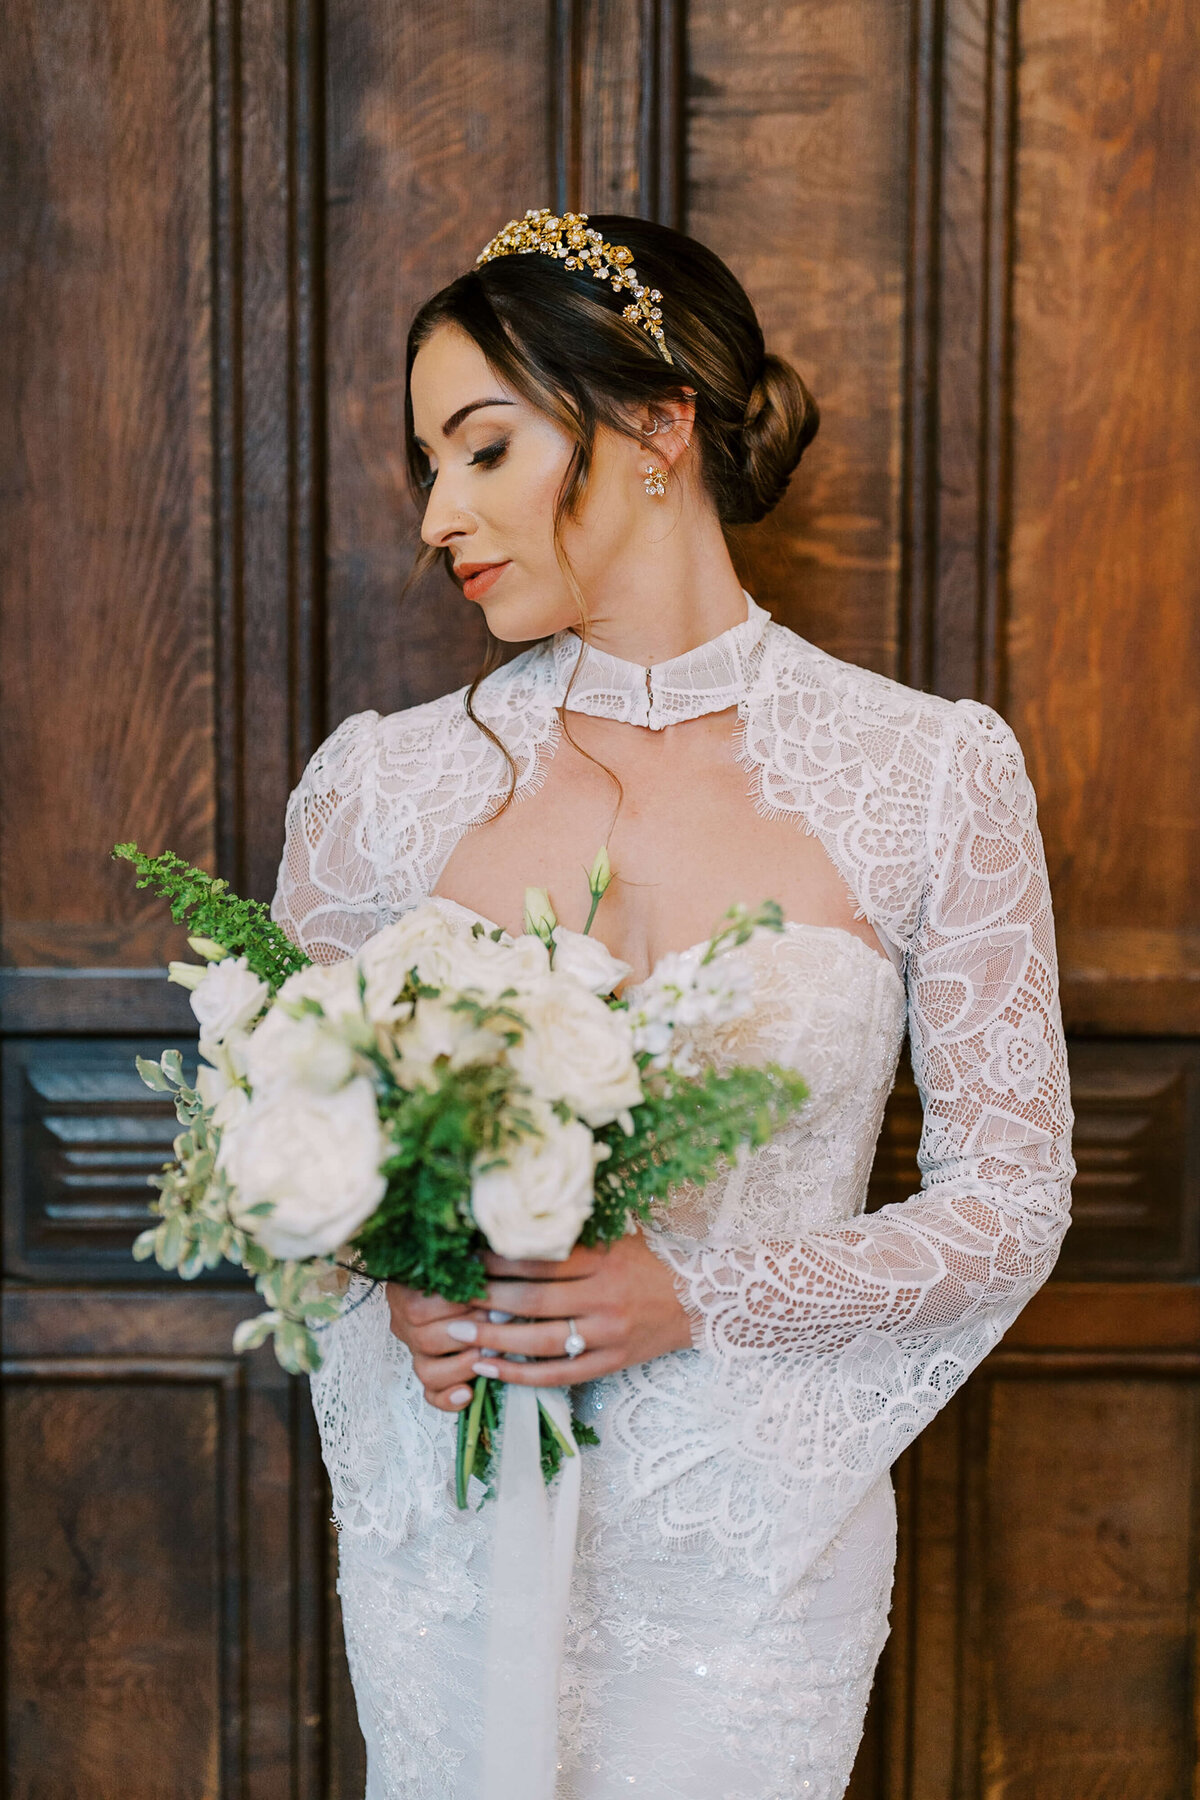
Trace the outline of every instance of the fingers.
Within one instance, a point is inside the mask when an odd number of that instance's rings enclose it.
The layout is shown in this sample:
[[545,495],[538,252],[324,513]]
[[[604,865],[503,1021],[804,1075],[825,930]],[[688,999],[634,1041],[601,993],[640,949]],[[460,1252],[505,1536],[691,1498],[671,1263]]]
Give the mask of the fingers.
[[488,1322],[486,1313],[478,1311],[449,1319],[441,1319],[427,1325],[407,1330],[406,1339],[413,1351],[427,1357],[442,1357],[461,1352],[465,1344],[476,1346],[475,1354],[480,1355],[483,1345],[500,1350],[495,1340],[501,1327]]
[[471,1373],[489,1376],[511,1384],[538,1387],[568,1386],[582,1383],[613,1372],[621,1364],[612,1352],[604,1350],[588,1350],[573,1358],[563,1358],[525,1363],[504,1361],[476,1361]]
[[491,1280],[483,1304],[489,1308],[527,1318],[542,1319],[577,1317],[589,1309],[590,1285],[584,1276],[573,1280]]
[[606,1251],[604,1246],[576,1246],[567,1258],[560,1260],[507,1259],[490,1250],[485,1250],[483,1260],[487,1273],[503,1278],[548,1281],[579,1278],[593,1272]]
[[413,1369],[424,1390],[426,1401],[437,1409],[457,1413],[471,1400],[471,1386],[475,1378],[474,1364],[479,1360],[479,1350],[469,1349],[452,1357],[442,1356],[431,1358],[413,1355]]
[[[391,1333],[411,1347],[416,1347],[417,1340],[433,1326],[444,1331],[445,1322],[466,1317],[475,1311],[471,1305],[448,1302],[437,1295],[425,1295],[398,1282],[388,1281],[386,1285]],[[452,1346],[452,1340],[444,1338],[438,1348],[445,1349]],[[423,1343],[423,1347],[434,1349],[434,1345]]]
[[464,1315],[472,1311],[477,1302],[462,1304],[448,1301],[437,1295],[428,1295],[390,1280],[386,1285],[389,1304],[394,1312],[401,1311],[415,1325],[423,1325],[441,1319]]
[[[569,1327],[566,1319],[560,1317],[544,1323],[485,1324],[478,1329],[476,1357],[518,1355],[561,1360]],[[608,1342],[608,1336],[598,1318],[588,1319],[576,1318],[576,1325],[593,1350]]]

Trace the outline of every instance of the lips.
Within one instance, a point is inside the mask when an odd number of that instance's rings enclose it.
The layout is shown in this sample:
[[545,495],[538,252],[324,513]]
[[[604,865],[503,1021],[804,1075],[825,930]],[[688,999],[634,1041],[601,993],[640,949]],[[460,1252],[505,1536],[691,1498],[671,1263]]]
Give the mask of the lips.
[[494,563],[464,563],[456,566],[455,573],[461,580],[463,592],[466,597],[473,600],[478,598],[492,587],[509,565],[508,560]]

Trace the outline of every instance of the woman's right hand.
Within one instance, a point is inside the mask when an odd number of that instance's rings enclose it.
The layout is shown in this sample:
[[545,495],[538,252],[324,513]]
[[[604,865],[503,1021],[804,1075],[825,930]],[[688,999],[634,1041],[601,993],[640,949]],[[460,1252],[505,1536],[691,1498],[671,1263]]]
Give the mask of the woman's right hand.
[[[427,1402],[438,1409],[457,1414],[472,1400],[473,1365],[484,1353],[480,1331],[487,1321],[487,1312],[465,1304],[455,1304],[390,1280],[385,1284],[393,1334],[407,1345],[412,1355],[414,1370],[423,1387]],[[473,1329],[471,1338],[464,1341],[468,1327]]]

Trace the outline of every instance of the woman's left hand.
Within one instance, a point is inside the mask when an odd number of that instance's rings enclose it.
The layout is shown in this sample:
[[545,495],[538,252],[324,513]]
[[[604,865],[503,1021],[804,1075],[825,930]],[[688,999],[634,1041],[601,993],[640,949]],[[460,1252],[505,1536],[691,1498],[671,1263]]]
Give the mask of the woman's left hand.
[[[521,1385],[558,1386],[584,1382],[671,1351],[693,1347],[690,1320],[678,1296],[673,1273],[635,1231],[610,1244],[577,1248],[563,1261],[511,1261],[488,1252],[484,1263],[490,1278],[487,1296],[468,1317],[480,1333],[478,1341],[498,1356],[475,1364],[474,1372]],[[571,1359],[563,1353],[571,1319],[588,1347]],[[488,1307],[534,1322],[499,1324],[487,1322]],[[504,1360],[508,1355],[538,1359],[526,1363]]]

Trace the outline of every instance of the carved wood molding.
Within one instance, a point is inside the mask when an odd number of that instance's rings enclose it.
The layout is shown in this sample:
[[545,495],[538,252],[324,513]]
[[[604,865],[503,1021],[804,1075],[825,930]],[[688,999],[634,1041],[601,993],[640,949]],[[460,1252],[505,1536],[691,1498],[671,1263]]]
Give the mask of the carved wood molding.
[[324,11],[320,0],[213,0],[213,103],[212,344],[215,473],[212,523],[217,749],[217,865],[238,891],[268,894],[278,853],[283,800],[325,730],[325,463],[323,282],[324,154]]
[[634,0],[589,12],[579,0],[551,0],[548,105],[552,203],[558,210],[623,211],[683,229],[685,206],[685,0]]
[[914,0],[912,19],[910,158],[910,237],[906,315],[905,449],[902,490],[901,680],[955,698],[970,694],[1002,710],[1005,703],[1004,646],[1011,461],[1011,366],[1014,184],[1016,0],[997,0],[982,9],[968,0]]

